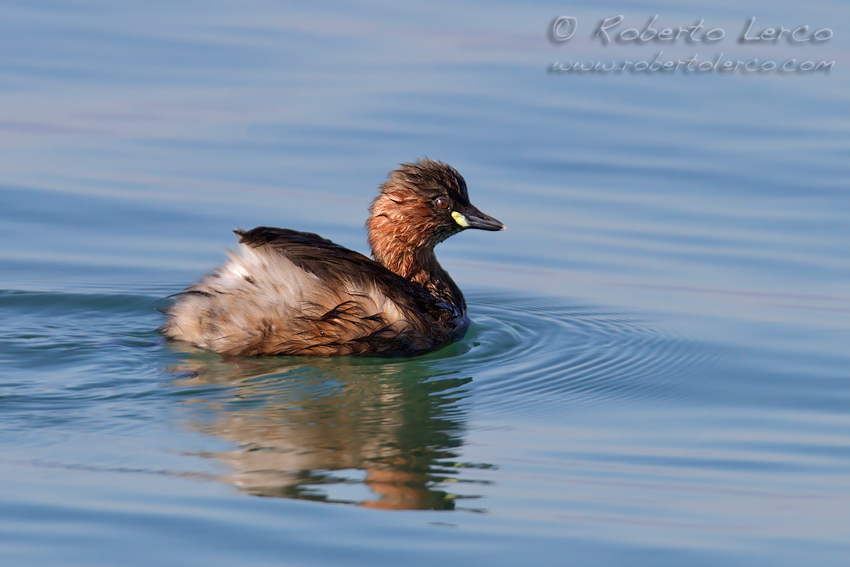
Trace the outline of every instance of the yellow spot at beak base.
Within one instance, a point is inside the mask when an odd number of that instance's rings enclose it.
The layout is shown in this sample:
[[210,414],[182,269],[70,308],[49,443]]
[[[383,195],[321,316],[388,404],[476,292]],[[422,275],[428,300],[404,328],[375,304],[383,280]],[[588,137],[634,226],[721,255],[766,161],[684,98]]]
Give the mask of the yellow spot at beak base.
[[455,211],[451,213],[451,215],[457,224],[463,228],[467,228],[470,226],[467,220],[460,212]]

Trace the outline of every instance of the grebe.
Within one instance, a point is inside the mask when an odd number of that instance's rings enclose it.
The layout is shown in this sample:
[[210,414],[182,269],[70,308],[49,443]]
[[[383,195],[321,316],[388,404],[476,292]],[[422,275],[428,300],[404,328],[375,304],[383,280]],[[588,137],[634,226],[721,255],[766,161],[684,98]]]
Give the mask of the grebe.
[[355,355],[410,356],[434,350],[463,337],[468,327],[467,305],[460,289],[436,260],[434,246],[464,229],[503,230],[504,224],[478,210],[469,201],[465,180],[453,167],[441,162],[426,159],[404,164],[390,173],[370,207],[367,229],[373,260],[312,233],[266,227],[235,231],[240,240],[240,256],[228,251],[229,262],[183,292],[167,312],[168,320],[161,329],[165,336],[228,356],[285,355]]

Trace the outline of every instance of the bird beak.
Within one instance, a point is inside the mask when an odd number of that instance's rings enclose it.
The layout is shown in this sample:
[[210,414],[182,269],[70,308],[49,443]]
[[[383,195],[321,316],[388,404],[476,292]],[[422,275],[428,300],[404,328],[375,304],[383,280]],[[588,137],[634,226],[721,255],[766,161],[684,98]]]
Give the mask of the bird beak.
[[505,230],[505,226],[498,220],[490,216],[485,214],[472,205],[469,205],[461,210],[452,212],[452,217],[459,226],[463,228],[472,228],[493,231]]

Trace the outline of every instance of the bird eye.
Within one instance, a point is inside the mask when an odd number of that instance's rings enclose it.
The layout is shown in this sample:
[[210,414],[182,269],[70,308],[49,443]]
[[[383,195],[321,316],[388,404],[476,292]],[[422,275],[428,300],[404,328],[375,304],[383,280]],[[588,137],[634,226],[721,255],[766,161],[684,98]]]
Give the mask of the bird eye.
[[436,207],[441,210],[446,210],[449,206],[449,200],[444,197],[439,197],[434,201]]

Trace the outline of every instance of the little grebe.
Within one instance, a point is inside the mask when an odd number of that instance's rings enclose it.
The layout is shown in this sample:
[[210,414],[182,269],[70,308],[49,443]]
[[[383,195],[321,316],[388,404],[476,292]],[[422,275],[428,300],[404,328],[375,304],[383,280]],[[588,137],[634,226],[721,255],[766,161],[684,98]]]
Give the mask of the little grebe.
[[434,246],[463,229],[504,230],[503,224],[470,204],[464,179],[453,167],[439,161],[421,160],[392,170],[371,205],[367,228],[373,260],[312,233],[265,227],[235,231],[239,238],[241,255],[231,254],[226,265],[182,293],[168,312],[169,318],[161,330],[168,337],[228,356],[279,355],[362,355],[409,356],[433,350],[463,337],[469,324],[466,302],[459,288],[435,259]]

